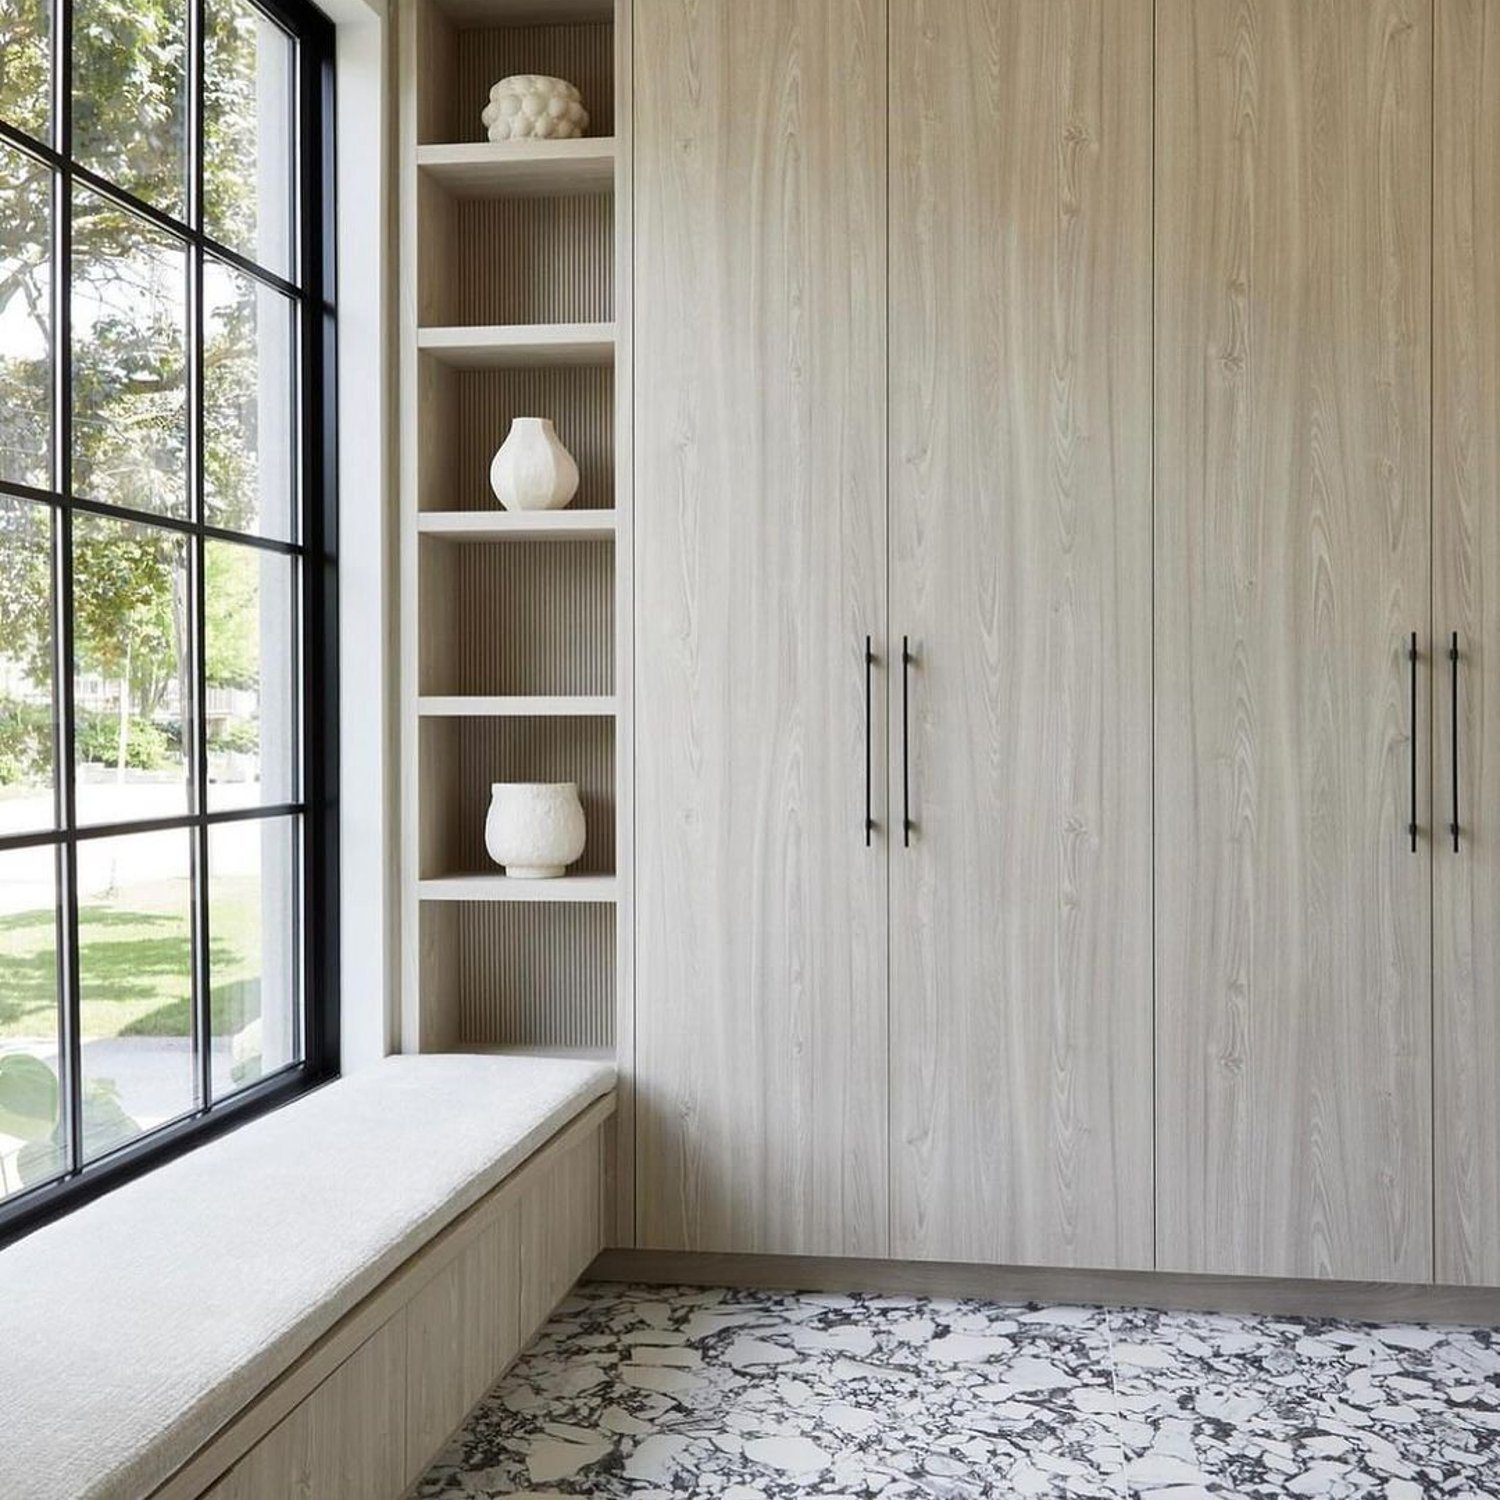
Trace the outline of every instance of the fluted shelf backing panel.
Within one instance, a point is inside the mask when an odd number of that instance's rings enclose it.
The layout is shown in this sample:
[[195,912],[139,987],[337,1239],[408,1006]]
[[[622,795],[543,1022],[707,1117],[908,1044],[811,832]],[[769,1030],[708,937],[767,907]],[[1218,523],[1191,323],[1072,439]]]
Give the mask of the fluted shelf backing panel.
[[614,372],[607,368],[547,369],[431,372],[431,380],[447,389],[446,420],[435,422],[423,441],[432,451],[422,473],[421,508],[425,510],[486,510],[499,508],[488,481],[491,462],[516,416],[548,416],[580,469],[580,487],[568,510],[609,510],[614,506]]
[[443,260],[423,282],[434,289],[432,302],[422,310],[427,326],[464,326],[607,323],[613,319],[613,198],[605,193],[571,197],[470,199],[447,203],[452,216],[451,233],[433,237],[433,245],[423,250]]
[[427,806],[421,837],[419,879],[474,873],[499,873],[484,848],[484,827],[492,783],[510,781],[577,782],[585,816],[588,840],[582,857],[569,871],[578,874],[615,874],[614,720],[610,719],[519,718],[515,719],[427,719],[420,726],[421,762],[419,772]]
[[459,1045],[521,1045],[607,1048],[614,1044],[615,908],[604,905],[527,905],[496,903],[461,903],[456,909],[452,928]]
[[429,696],[587,696],[612,694],[614,671],[614,547],[611,541],[580,542],[564,547],[543,543],[520,543],[502,547],[421,540],[419,693]]
[[454,87],[450,99],[434,101],[424,141],[477,141],[487,138],[481,115],[493,84],[508,75],[528,73],[559,77],[577,86],[590,116],[587,135],[606,136],[614,134],[613,27],[607,24],[537,25],[468,29],[451,34]]

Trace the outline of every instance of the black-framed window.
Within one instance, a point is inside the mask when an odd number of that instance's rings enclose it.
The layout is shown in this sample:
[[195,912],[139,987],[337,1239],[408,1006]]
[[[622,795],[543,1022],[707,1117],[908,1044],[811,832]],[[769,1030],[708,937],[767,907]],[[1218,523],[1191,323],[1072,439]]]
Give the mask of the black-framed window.
[[306,0],[0,0],[0,1241],[329,1076],[337,1067],[336,679],[332,456],[332,27]]

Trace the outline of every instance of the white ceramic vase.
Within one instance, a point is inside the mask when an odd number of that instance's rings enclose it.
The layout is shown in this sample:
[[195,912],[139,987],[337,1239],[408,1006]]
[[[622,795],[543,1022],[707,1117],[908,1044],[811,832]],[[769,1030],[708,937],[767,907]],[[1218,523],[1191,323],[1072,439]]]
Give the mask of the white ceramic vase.
[[493,458],[490,471],[490,482],[497,498],[505,509],[524,511],[562,509],[576,494],[579,484],[579,473],[576,462],[557,436],[551,419],[536,417],[518,417],[513,420],[509,434]]
[[486,847],[492,859],[504,867],[507,876],[514,879],[558,878],[580,857],[585,847],[586,833],[584,816],[576,783],[493,783],[485,831]]
[[514,75],[498,81],[490,91],[490,100],[481,114],[490,140],[496,142],[517,139],[570,139],[580,137],[590,121],[577,88],[563,79],[541,75]]

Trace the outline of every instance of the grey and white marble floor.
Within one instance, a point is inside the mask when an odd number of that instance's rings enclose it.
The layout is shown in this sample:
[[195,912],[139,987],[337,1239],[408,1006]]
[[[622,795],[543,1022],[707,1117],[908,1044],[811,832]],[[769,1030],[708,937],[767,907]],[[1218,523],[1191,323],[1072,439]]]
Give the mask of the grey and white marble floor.
[[600,1285],[587,1286],[565,1304],[416,1487],[418,1500],[500,1496],[768,1500],[790,1497],[1095,1497],[1291,1496],[1497,1499],[1500,1495],[1500,1334],[1496,1331],[858,1295],[788,1294]]

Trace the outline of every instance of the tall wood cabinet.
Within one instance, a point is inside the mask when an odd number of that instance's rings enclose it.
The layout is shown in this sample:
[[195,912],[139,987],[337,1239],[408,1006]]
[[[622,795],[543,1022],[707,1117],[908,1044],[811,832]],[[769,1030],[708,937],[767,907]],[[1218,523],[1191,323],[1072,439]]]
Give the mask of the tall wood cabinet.
[[1159,1266],[1172,1270],[1420,1281],[1431,1276],[1431,1226],[1430,500],[1429,483],[1431,4],[1418,0],[1311,6],[1300,0],[1158,0],[1156,92],[1156,886]]
[[637,0],[635,8],[635,1011],[637,1243],[647,1247],[1405,1281],[1500,1282],[1500,686],[1500,378],[1500,0]]
[[891,0],[890,457],[892,683],[891,1018],[892,1255],[901,1258],[1142,1267],[1151,1265],[1151,0]]
[[887,1222],[886,859],[865,829],[865,755],[878,775],[880,746],[867,746],[865,641],[885,623],[885,14],[882,0],[758,0],[753,4],[650,0],[636,8],[637,334],[637,754],[637,944],[640,1244],[653,1247],[859,1255],[884,1254]]
[[1438,804],[1434,814],[1436,1112],[1436,1278],[1445,1283],[1500,1285],[1500,861],[1500,257],[1500,166],[1500,4],[1495,0],[1437,0],[1434,71],[1434,442],[1435,558],[1433,624]]

